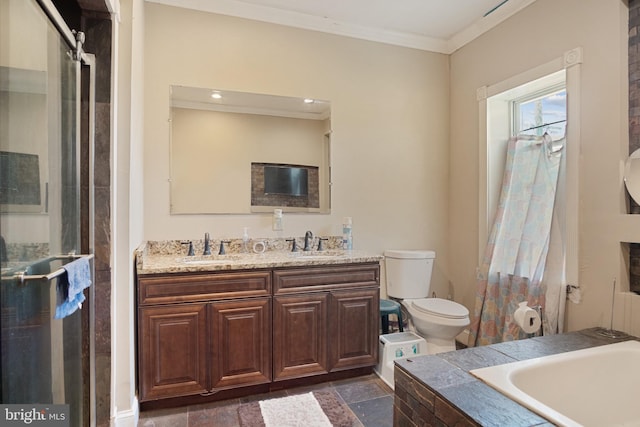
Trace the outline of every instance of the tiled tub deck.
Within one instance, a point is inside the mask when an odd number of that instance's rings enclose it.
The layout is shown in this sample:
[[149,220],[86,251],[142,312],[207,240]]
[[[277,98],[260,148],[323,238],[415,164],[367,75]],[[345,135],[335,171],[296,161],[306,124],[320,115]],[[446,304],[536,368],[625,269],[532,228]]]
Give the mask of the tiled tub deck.
[[[395,377],[394,427],[430,426],[482,426],[509,427],[549,426],[553,424],[495,390],[469,373],[470,370],[608,344],[637,338],[630,336],[614,339],[599,335],[600,327],[581,331],[503,343],[435,355],[396,361]],[[549,379],[551,387],[553,379]]]

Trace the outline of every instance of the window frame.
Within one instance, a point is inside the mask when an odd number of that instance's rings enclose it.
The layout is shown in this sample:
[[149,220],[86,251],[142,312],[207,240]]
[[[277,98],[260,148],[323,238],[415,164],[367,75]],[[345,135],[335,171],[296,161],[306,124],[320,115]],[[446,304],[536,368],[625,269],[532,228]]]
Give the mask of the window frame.
[[[555,73],[564,73],[567,96],[567,118],[565,154],[567,158],[566,181],[566,213],[567,217],[566,240],[566,284],[579,285],[579,171],[581,128],[580,119],[582,48],[578,47],[565,52],[562,56],[490,86],[477,87],[476,96],[478,103],[479,125],[479,146],[478,159],[479,163],[478,190],[478,265],[481,265],[493,218],[489,210],[490,194],[489,187],[492,168],[496,165],[489,152],[495,142],[496,125],[490,119],[488,113],[491,97],[516,88],[526,83],[535,81]],[[508,139],[508,121],[502,131],[502,139]],[[507,106],[503,114],[507,114]]]

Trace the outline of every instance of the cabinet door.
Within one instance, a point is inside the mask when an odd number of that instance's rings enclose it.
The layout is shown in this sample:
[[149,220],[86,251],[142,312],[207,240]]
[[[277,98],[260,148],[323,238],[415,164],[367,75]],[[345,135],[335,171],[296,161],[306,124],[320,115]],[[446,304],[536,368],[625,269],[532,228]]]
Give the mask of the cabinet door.
[[327,309],[328,293],[318,293],[283,297],[285,296],[274,297],[274,381],[327,373]]
[[332,332],[329,344],[330,366],[332,371],[337,371],[352,368],[370,366],[377,364],[378,352],[378,346],[379,292],[377,288],[367,290],[339,291],[331,291],[329,314],[329,327]]
[[166,397],[173,397],[204,393],[208,390],[207,375],[207,350],[206,343],[207,337],[206,304],[177,304],[169,306],[139,308],[139,339],[142,343],[139,347],[140,401],[144,401]]
[[271,311],[270,298],[257,298],[242,300],[231,300],[224,302],[211,303],[211,340],[212,388],[217,389],[269,383],[271,379]]

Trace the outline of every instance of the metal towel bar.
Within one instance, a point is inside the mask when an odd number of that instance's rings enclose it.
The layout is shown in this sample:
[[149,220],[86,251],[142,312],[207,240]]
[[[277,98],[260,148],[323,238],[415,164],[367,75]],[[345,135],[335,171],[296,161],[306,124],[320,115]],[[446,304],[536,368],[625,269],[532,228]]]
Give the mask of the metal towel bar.
[[[62,267],[48,274],[32,275],[27,275],[26,270],[22,272],[14,274],[12,277],[9,277],[10,280],[17,280],[20,285],[24,285],[28,281],[40,280],[44,280],[49,281],[61,275],[66,271]],[[89,260],[94,258],[94,254],[86,254],[76,255],[71,253],[67,255],[63,255],[53,256],[47,259],[47,261],[59,260],[68,259],[73,259],[86,258]]]

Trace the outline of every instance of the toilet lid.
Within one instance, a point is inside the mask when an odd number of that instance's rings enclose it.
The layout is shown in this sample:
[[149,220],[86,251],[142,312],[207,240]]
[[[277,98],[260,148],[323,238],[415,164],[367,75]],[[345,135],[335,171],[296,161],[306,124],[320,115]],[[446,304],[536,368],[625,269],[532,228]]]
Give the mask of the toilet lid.
[[455,302],[449,300],[438,298],[425,298],[412,301],[412,306],[419,311],[429,314],[454,319],[460,319],[468,317],[469,313],[468,309],[464,306]]

